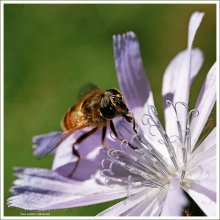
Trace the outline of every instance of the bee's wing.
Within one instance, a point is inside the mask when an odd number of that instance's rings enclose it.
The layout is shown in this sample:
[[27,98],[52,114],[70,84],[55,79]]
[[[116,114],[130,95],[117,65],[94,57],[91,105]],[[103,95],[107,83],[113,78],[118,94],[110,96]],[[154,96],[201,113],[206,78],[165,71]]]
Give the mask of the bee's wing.
[[39,157],[42,157],[50,153],[54,150],[65,140],[73,133],[73,129],[72,131],[65,132],[59,131],[61,132],[54,132],[44,135],[42,135],[34,136],[32,140],[34,152],[34,156],[35,155]]
[[79,89],[78,95],[77,93],[77,98],[80,99],[91,92],[96,90],[100,90],[95,84],[91,83],[88,83],[84,85]]

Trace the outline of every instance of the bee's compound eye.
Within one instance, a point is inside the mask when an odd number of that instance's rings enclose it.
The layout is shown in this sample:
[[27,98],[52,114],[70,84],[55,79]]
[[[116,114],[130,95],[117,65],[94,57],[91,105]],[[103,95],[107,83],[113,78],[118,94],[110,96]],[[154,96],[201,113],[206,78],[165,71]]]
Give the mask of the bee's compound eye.
[[116,111],[115,107],[111,101],[109,97],[103,97],[101,101],[100,110],[102,116],[107,119],[111,119],[115,117],[116,115]]
[[111,106],[103,108],[101,106],[100,110],[101,114],[104,118],[109,119],[113,119],[116,115],[116,108],[115,110],[114,106]]

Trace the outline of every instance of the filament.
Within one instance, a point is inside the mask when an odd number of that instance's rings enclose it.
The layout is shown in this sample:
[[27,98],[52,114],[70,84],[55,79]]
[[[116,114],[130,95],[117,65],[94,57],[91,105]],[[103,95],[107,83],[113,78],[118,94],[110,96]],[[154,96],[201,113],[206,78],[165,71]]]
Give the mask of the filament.
[[[199,174],[198,181],[204,173],[199,167],[195,168],[195,171],[191,170],[189,173],[187,165],[188,161],[188,156],[191,152],[191,137],[190,122],[192,117],[197,117],[200,112],[196,109],[188,110],[188,106],[182,102],[172,102],[167,99],[166,104],[173,112],[175,116],[176,134],[168,136],[168,135],[160,122],[158,118],[158,113],[155,107],[151,105],[147,106],[147,111],[142,118],[142,124],[147,126],[148,134],[157,138],[157,142],[153,142],[148,139],[141,130],[138,124],[134,123],[138,130],[131,127],[131,125],[123,120],[118,123],[117,127],[120,138],[114,137],[121,141],[119,150],[113,149],[105,149],[105,157],[102,161],[102,170],[101,175],[106,176],[106,183],[110,185],[115,184],[126,186],[127,194],[128,199],[131,196],[133,188],[140,187],[163,188],[170,182],[169,178],[177,175],[182,182],[186,179],[190,179],[190,173],[195,172]],[[179,112],[181,105],[186,111],[185,119],[187,123],[181,124],[179,117]],[[158,149],[158,147],[165,147],[169,156],[171,163],[171,166]],[[177,159],[177,151],[182,153],[181,157]],[[153,130],[157,131],[157,135]],[[125,137],[129,136],[129,140]]]

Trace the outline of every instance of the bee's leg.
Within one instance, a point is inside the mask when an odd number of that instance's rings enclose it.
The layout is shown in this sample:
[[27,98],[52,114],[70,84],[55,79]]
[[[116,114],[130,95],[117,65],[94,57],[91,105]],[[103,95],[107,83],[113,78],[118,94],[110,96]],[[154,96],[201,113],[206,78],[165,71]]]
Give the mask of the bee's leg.
[[102,137],[101,142],[104,146],[104,139],[105,141],[107,127],[105,125],[102,130]]
[[122,141],[121,137],[120,139],[119,137],[115,129],[115,128],[114,124],[112,120],[110,120],[110,127],[112,131],[116,138]]
[[68,174],[68,176],[70,179],[76,170],[79,164],[81,157],[78,151],[77,149],[76,151],[74,144],[72,146],[72,154],[76,156],[77,158],[76,164],[75,165],[71,172]]
[[109,146],[108,145],[104,143],[106,135],[107,127],[106,125],[105,125],[102,130],[102,134],[101,143],[104,149],[107,150],[109,149]]
[[131,113],[132,115],[132,124],[134,132],[137,134],[136,125],[134,115],[135,114]]
[[76,164],[75,165],[73,169],[69,174],[69,175],[67,176],[71,178],[78,166],[80,161],[81,157],[77,149],[75,149],[75,145],[80,143],[85,139],[97,131],[98,127],[96,127],[94,128],[88,132],[84,134],[77,138],[75,142],[72,145],[72,154],[76,156],[77,158]]
[[124,115],[123,116],[127,121],[131,123],[132,121],[132,126],[135,133],[137,134],[136,126],[134,116],[133,112],[132,114],[131,112],[132,116]]
[[[122,141],[122,138],[119,137],[115,129],[114,122],[113,124],[112,120],[110,120],[110,127],[113,133],[118,140]],[[129,143],[128,144],[132,149],[136,149],[138,148],[133,146]]]

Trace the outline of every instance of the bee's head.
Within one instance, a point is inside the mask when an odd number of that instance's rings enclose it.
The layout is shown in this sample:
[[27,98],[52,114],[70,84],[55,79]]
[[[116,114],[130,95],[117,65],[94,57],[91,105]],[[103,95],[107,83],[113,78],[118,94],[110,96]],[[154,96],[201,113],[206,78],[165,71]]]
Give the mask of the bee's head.
[[116,89],[108,89],[110,90],[106,90],[102,98],[100,108],[101,113],[104,118],[108,119],[112,119],[117,116],[121,115],[125,115],[128,114],[128,110],[129,111],[124,99],[120,91]]

